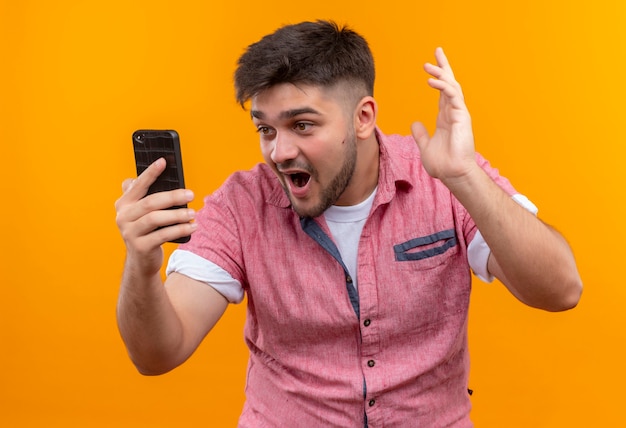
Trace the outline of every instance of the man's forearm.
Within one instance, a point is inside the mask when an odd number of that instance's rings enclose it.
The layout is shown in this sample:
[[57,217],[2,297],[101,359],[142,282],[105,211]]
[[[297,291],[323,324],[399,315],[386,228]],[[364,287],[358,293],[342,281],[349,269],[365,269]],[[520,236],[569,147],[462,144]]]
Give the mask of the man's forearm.
[[117,319],[120,332],[132,361],[141,373],[147,375],[153,375],[165,373],[179,364],[177,360],[177,350],[182,346],[182,325],[167,295],[159,274],[154,275],[149,278],[144,278],[134,272],[131,266],[127,263],[122,280],[117,309]]
[[492,252],[489,264],[490,272],[501,280],[516,297],[528,305],[548,310],[564,310],[575,306],[580,296],[582,285],[571,249],[563,237],[555,230],[542,222],[518,204],[492,181],[489,176],[479,166],[462,180],[445,183],[456,197],[469,212]]

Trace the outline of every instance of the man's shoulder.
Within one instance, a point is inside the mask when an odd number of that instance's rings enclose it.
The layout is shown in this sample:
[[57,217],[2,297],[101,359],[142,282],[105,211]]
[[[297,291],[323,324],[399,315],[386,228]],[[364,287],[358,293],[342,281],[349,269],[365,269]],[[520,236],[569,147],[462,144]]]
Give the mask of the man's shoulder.
[[385,134],[379,129],[377,129],[377,137],[382,147],[386,149],[390,153],[405,156],[409,155],[413,156],[417,155],[419,158],[419,150],[415,141],[411,135],[406,135],[394,133],[390,134]]

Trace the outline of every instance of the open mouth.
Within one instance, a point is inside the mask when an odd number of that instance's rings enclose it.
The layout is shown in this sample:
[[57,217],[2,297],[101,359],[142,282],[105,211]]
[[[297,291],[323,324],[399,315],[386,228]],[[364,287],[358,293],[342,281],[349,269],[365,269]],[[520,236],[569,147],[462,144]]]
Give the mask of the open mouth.
[[289,176],[291,180],[295,187],[301,188],[307,185],[311,178],[310,174],[304,173],[297,173],[293,174],[290,174]]

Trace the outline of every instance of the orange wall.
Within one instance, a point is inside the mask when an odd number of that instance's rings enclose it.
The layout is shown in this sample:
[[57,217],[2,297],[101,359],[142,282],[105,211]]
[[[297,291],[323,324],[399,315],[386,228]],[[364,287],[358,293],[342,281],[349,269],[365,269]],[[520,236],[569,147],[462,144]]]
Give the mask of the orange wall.
[[260,159],[255,133],[247,116],[234,101],[231,79],[236,59],[246,45],[282,24],[323,17],[349,23],[369,39],[377,61],[380,124],[386,132],[408,133],[410,122],[419,119],[433,126],[437,95],[427,87],[422,65],[438,45],[444,46],[466,93],[475,126],[477,148],[539,206],[541,217],[561,229],[573,245],[586,286],[581,305],[567,314],[549,314],[523,307],[498,285],[476,281],[471,310],[470,335],[472,358],[473,417],[478,427],[560,427],[617,426],[626,423],[622,405],[626,376],[623,360],[626,337],[626,288],[624,282],[624,188],[626,69],[625,3],[621,0],[504,2],[453,0],[445,2],[383,2],[321,0],[307,3],[242,1],[231,2],[141,0],[108,2],[4,0],[0,4],[0,123],[2,152],[1,207],[3,280],[0,319],[0,426],[117,426],[121,427],[234,426],[242,404],[246,351],[242,343],[243,304],[229,309],[224,319],[186,365],[163,377],[145,378],[136,373],[126,355],[115,325],[115,302],[125,250],[115,226],[113,204],[120,192],[120,182],[134,172],[130,134],[137,127],[174,128],[180,131],[188,186],[201,196],[214,190],[232,170],[248,168]]

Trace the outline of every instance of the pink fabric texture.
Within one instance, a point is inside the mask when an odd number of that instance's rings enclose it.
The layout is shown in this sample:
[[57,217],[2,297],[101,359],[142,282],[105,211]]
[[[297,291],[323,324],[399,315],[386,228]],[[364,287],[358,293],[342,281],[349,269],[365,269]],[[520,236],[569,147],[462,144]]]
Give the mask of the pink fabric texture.
[[[381,153],[378,191],[360,239],[358,253],[358,315],[348,297],[349,278],[339,262],[310,235],[305,232],[276,177],[266,165],[260,164],[250,171],[234,173],[223,186],[205,200],[205,207],[197,214],[198,230],[189,243],[179,247],[208,259],[228,272],[244,286],[248,307],[244,336],[250,350],[245,403],[240,420],[240,427],[364,427],[366,417],[368,427],[446,426],[472,427],[469,417],[467,323],[471,276],[467,260],[467,246],[477,230],[473,220],[442,183],[430,177],[422,167],[419,152],[412,137],[386,136],[377,130]],[[478,163],[509,195],[516,193],[510,183],[477,154]],[[331,236],[323,216],[315,220],[319,231]]]

